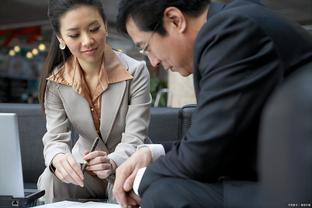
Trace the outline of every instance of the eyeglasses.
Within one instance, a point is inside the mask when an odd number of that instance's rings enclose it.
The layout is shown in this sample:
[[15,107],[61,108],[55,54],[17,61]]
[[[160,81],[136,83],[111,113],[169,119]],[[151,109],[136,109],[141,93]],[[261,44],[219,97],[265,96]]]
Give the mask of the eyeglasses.
[[146,44],[143,48],[139,50],[139,53],[143,55],[148,56],[149,52],[148,50],[149,46],[149,44],[153,36],[158,28],[158,27],[160,24],[160,22],[158,22],[155,26]]

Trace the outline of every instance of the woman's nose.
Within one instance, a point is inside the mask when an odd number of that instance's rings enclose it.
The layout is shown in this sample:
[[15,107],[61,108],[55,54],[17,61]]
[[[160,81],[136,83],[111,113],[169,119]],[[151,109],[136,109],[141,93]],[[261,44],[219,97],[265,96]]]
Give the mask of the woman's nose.
[[82,38],[82,45],[87,47],[92,45],[94,42],[94,40],[92,36],[88,34],[84,34]]

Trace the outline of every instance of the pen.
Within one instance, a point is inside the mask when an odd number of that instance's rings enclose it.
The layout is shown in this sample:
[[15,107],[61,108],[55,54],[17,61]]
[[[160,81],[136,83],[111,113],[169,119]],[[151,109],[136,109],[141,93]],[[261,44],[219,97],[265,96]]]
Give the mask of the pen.
[[[99,137],[96,137],[93,143],[89,152],[93,152],[95,149],[100,139]],[[84,172],[88,164],[88,162],[84,162],[86,163],[83,163],[82,168],[82,172]]]

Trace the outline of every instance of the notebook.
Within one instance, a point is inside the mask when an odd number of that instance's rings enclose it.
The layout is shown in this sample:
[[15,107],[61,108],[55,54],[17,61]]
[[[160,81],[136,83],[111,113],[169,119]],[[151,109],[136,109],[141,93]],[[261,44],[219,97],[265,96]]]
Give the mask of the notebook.
[[27,194],[25,194],[23,179],[22,165],[21,156],[19,134],[17,115],[14,113],[0,113],[0,178],[0,207],[7,206],[9,202],[13,207],[24,207],[23,205],[29,204],[36,199],[40,197],[44,194],[44,191],[31,190],[27,190]]

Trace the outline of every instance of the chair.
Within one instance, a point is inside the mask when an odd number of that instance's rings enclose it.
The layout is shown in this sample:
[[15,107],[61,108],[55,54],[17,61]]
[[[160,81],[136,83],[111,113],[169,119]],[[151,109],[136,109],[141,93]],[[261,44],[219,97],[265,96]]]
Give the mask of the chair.
[[150,138],[153,143],[160,143],[172,141],[177,141],[182,139],[186,132],[192,124],[192,115],[195,111],[196,105],[186,105],[180,108],[172,108],[168,107],[164,108],[155,107],[151,108],[151,112],[152,116],[149,128],[149,134]]
[[179,139],[178,134],[178,116],[179,108],[159,107],[152,107],[151,110],[151,119],[149,127],[149,136],[152,142],[155,143],[161,143],[171,141],[175,141]]
[[178,138],[182,138],[190,127],[191,127],[192,123],[192,116],[195,111],[196,107],[196,104],[188,104],[190,105],[186,105],[180,108],[178,118],[179,118],[178,129]]
[[309,66],[301,69],[295,72],[275,91],[264,109],[260,131],[260,167],[261,195],[262,207],[272,207],[276,208],[283,207],[293,207],[312,206],[312,64]]

